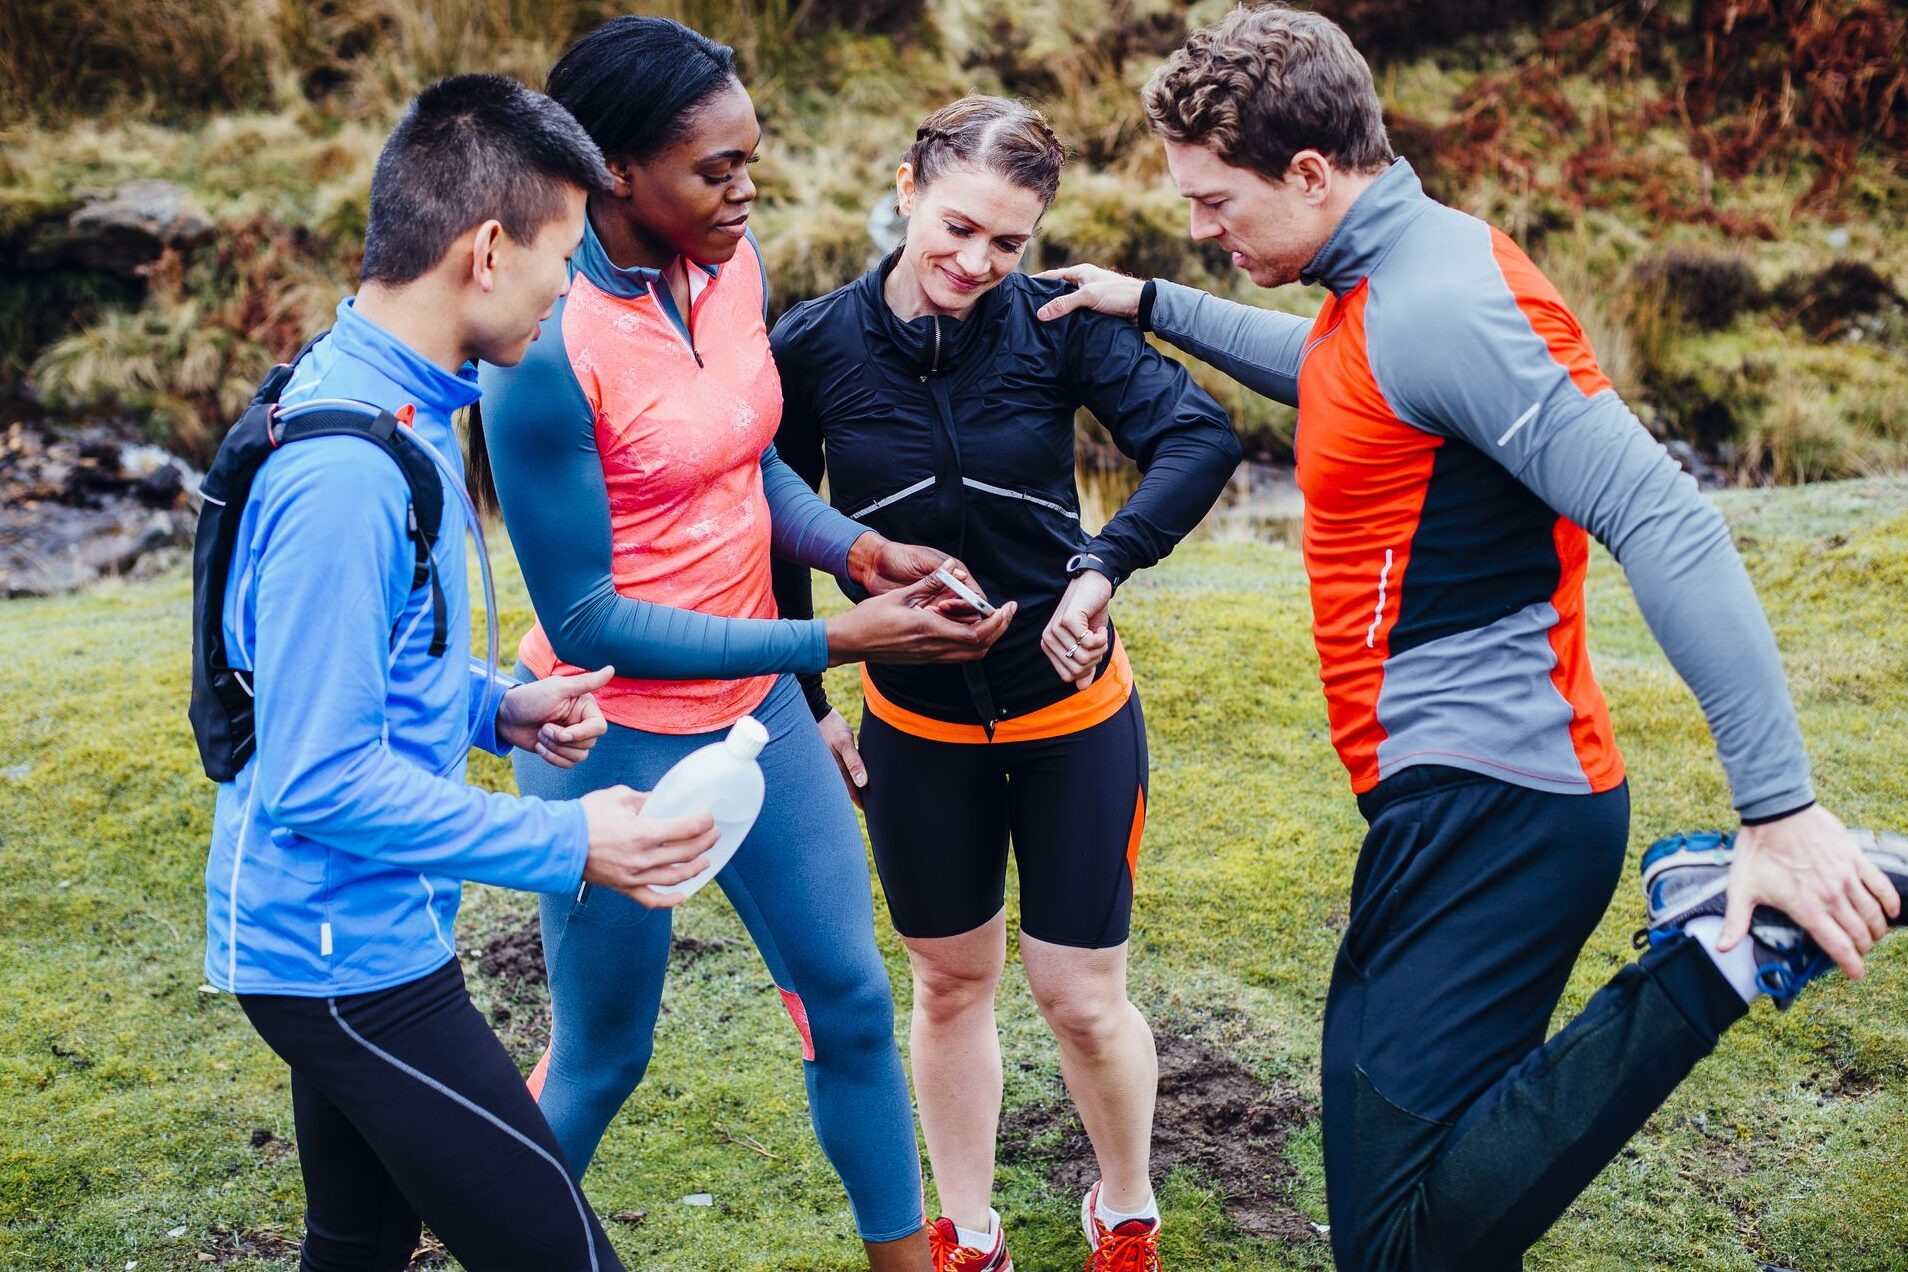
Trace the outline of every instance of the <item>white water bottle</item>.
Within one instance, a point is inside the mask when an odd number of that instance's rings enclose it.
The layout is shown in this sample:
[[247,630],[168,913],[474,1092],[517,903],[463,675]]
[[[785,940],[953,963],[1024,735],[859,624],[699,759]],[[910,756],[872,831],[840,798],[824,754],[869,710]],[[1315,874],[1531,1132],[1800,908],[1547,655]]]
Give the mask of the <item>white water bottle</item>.
[[696,876],[676,885],[655,885],[656,892],[691,895],[707,884],[726,865],[749,832],[760,811],[764,796],[764,777],[756,758],[770,737],[765,727],[750,715],[739,719],[722,741],[702,747],[682,759],[663,775],[646,801],[641,816],[651,820],[665,820],[707,812],[713,815],[719,839],[707,854],[708,866]]

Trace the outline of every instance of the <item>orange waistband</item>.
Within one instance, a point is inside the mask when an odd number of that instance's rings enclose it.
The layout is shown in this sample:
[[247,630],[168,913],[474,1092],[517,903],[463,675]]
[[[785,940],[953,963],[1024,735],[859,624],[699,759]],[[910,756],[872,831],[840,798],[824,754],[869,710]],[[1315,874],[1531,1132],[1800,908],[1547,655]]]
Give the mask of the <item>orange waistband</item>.
[[861,671],[866,710],[902,732],[933,741],[980,744],[1033,741],[1063,736],[1090,728],[1114,716],[1125,704],[1133,691],[1133,673],[1121,640],[1116,634],[1107,672],[1088,688],[1031,713],[998,722],[990,739],[983,726],[938,720],[895,705],[878,691],[864,664]]

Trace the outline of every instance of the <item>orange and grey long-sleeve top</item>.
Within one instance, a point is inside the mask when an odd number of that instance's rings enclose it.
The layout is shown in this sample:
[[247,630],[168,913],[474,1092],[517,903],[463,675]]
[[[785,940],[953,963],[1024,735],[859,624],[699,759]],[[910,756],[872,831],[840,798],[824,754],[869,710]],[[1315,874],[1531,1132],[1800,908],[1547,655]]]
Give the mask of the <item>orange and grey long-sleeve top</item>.
[[1159,336],[1299,411],[1296,446],[1314,630],[1335,746],[1359,794],[1410,765],[1447,764],[1539,790],[1589,793],[1615,788],[1625,771],[1586,647],[1584,589],[1590,535],[1606,545],[1625,570],[1647,622],[1706,713],[1741,816],[1764,821],[1812,803],[1810,769],[1774,640],[1723,519],[1617,395],[1559,293],[1508,236],[1427,196],[1409,164],[1399,159],[1358,200],[1303,275],[1331,292],[1315,321],[1262,310],[1156,280],[1146,321]]

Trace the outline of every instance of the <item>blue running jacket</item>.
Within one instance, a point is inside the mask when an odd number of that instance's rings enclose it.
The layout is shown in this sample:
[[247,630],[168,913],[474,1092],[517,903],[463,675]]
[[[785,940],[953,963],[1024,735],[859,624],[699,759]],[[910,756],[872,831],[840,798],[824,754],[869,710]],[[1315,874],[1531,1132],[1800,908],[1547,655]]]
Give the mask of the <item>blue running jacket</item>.
[[[486,669],[470,660],[465,508],[456,491],[448,491],[434,559],[449,617],[449,649],[432,658],[429,588],[413,589],[414,553],[406,535],[408,491],[400,470],[371,442],[350,437],[322,437],[290,445],[263,464],[241,519],[224,607],[225,634],[236,663],[254,670],[257,752],[233,781],[219,785],[207,871],[207,978],[214,987],[240,993],[329,996],[373,991],[408,982],[438,968],[454,955],[453,927],[464,879],[534,891],[575,890],[588,847],[582,806],[488,793],[464,784],[467,739],[501,753],[493,720],[473,721],[484,697]],[[318,398],[347,398],[412,417],[412,427],[461,477],[462,462],[450,415],[480,397],[473,370],[448,374],[357,313],[348,298],[339,305],[333,331],[306,354],[281,398],[281,411]]]

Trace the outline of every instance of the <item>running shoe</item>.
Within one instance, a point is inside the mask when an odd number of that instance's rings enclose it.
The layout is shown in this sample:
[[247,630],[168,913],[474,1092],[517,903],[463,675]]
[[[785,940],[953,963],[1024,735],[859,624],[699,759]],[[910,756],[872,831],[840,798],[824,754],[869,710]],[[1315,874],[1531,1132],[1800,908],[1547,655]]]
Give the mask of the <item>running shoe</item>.
[[1081,1222],[1091,1250],[1083,1272],[1160,1272],[1161,1265],[1158,1252],[1159,1220],[1129,1219],[1110,1229],[1099,1219],[1096,1208],[1103,1182],[1096,1181],[1083,1200]]
[[955,1223],[944,1216],[937,1218],[929,1228],[930,1247],[934,1272],[1013,1272],[1013,1263],[1005,1245],[1004,1230],[998,1212],[990,1210],[994,1239],[992,1249],[985,1251],[960,1244]]
[[[1637,934],[1637,946],[1658,946],[1682,934],[1684,925],[1696,917],[1725,914],[1729,870],[1733,859],[1734,834],[1699,832],[1661,838],[1645,853],[1642,863],[1642,880],[1650,925]],[[1758,985],[1783,1011],[1792,1005],[1803,985],[1836,965],[1807,933],[1782,911],[1759,905],[1751,918],[1750,934],[1755,946]]]

